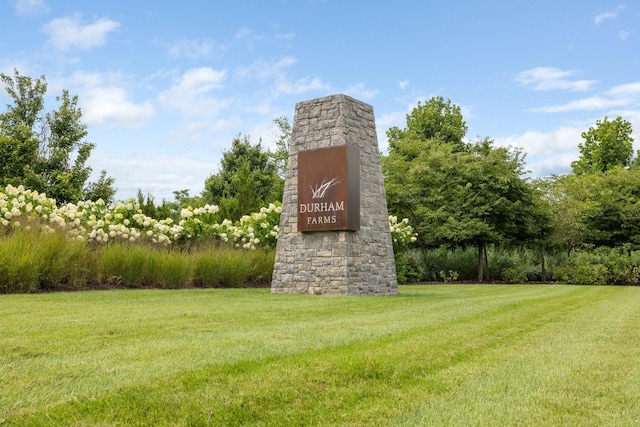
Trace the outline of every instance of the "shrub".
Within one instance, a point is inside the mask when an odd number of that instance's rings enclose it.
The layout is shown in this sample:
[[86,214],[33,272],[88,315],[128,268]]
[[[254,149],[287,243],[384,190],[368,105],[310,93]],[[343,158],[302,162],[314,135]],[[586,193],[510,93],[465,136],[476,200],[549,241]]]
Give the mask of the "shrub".
[[556,269],[556,274],[559,280],[574,284],[593,285],[620,285],[637,284],[639,268],[636,258],[615,249],[602,247],[595,250],[577,250],[560,265]]
[[394,257],[396,268],[396,274],[398,282],[402,283],[417,282],[424,280],[423,274],[424,272],[422,254],[419,250],[406,249],[398,252],[394,252]]
[[423,251],[422,256],[423,279],[429,281],[438,281],[443,280],[439,273],[443,271],[448,273],[450,271],[456,272],[458,280],[472,280],[476,278],[477,272],[477,250],[474,248],[461,249],[463,248],[450,249],[446,247],[440,247],[435,249],[428,249]]
[[505,268],[501,273],[501,278],[504,282],[511,283],[521,283],[526,282],[528,278],[526,266],[521,265],[519,266],[514,266]]

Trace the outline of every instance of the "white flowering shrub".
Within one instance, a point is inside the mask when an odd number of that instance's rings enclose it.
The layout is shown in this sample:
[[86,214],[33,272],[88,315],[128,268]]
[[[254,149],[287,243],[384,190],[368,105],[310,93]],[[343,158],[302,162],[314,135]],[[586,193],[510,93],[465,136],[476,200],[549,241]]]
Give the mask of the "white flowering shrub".
[[34,223],[45,232],[57,229],[65,231],[69,237],[101,243],[105,243],[112,239],[134,242],[143,239],[166,245],[179,236],[183,228],[173,223],[172,219],[158,220],[147,217],[142,213],[139,205],[132,200],[107,207],[102,200],[66,204],[60,207],[56,206],[56,201],[34,191],[27,190],[22,186],[14,187],[10,185],[0,191],[0,226],[7,228],[16,227],[32,227]]
[[[196,208],[188,207],[181,210],[180,219],[176,224],[171,218],[159,220],[149,217],[142,213],[140,205],[132,199],[118,202],[111,206],[106,206],[102,200],[71,203],[58,207],[54,199],[47,198],[45,194],[28,190],[21,186],[16,187],[9,185],[5,189],[0,188],[0,229],[39,226],[45,231],[58,229],[66,232],[69,237],[96,243],[106,243],[110,241],[148,241],[162,245],[204,238],[212,239],[243,249],[253,250],[259,247],[274,248],[278,237],[280,217],[282,208],[279,203],[273,203],[257,212],[244,216],[235,223],[227,219],[219,218],[219,206],[212,205]],[[395,251],[405,249],[416,240],[416,234],[406,218],[399,222],[396,216],[389,216],[389,223]]]
[[57,210],[56,201],[53,199],[48,199],[45,194],[41,194],[36,191],[25,190],[23,186],[15,187],[8,185],[4,190],[0,188],[0,225],[6,227],[12,225],[17,226],[21,226],[24,219],[28,217],[39,217],[48,220],[51,214]]
[[417,240],[417,233],[415,233],[413,227],[409,224],[409,220],[405,218],[399,222],[397,216],[389,215],[389,224],[394,250],[397,252],[406,249]]
[[272,204],[267,207],[262,207],[259,212],[243,216],[238,223],[234,235],[236,247],[241,247],[244,249],[254,249],[259,246],[275,247],[278,235],[281,210],[280,204]]

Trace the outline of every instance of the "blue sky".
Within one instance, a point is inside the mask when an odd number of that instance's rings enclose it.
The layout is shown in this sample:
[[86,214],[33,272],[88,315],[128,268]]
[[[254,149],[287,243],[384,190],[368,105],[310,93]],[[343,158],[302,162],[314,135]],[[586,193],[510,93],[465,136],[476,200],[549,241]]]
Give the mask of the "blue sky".
[[[371,2],[351,0],[261,0],[160,2],[156,0],[106,1],[1,0],[0,5],[0,72],[11,75],[14,69],[33,78],[45,75],[49,86],[47,109],[56,108],[55,98],[64,88],[77,95],[89,133],[87,140],[97,145],[89,161],[96,173],[103,168],[116,179],[118,200],[134,196],[138,188],[160,199],[173,200],[173,190],[189,189],[194,196],[202,191],[205,179],[217,170],[221,156],[236,135],[243,134],[267,148],[274,147],[276,129],[272,119],[284,115],[292,123],[296,102],[339,93],[349,95],[373,105],[381,150],[386,151],[386,130],[392,126],[404,127],[406,114],[419,103],[439,95],[460,106],[469,128],[467,140],[490,136],[500,145],[520,146],[526,154],[531,177],[568,172],[577,155],[582,133],[602,118],[621,116],[633,124],[636,148],[640,148],[640,3],[602,0],[540,0],[535,2],[454,0],[450,1],[402,0]],[[10,102],[5,92],[1,92],[0,104]]]

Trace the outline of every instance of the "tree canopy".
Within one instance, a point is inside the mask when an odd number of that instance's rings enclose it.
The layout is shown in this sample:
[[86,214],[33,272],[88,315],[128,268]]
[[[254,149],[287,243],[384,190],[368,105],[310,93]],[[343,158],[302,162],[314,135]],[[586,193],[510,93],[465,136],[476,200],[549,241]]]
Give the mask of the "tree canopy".
[[[435,142],[451,144],[454,152],[464,151],[466,146],[463,139],[467,131],[467,126],[461,113],[460,107],[441,97],[433,97],[423,104],[419,102],[412,112],[406,116],[406,127],[402,129],[395,127],[390,128],[387,133],[390,149],[396,151],[405,150],[404,155],[409,156],[417,153],[424,142]],[[407,144],[410,140],[414,144]],[[398,144],[401,140],[402,144]]]
[[633,148],[632,127],[630,122],[625,120],[618,116],[615,120],[610,120],[606,116],[603,121],[597,120],[596,125],[581,134],[584,141],[579,144],[580,158],[571,164],[574,173],[578,174],[598,172],[604,172],[617,167],[628,167],[632,164],[633,152]]
[[277,201],[281,201],[284,187],[283,179],[279,176],[276,164],[269,152],[263,150],[260,142],[253,146],[247,136],[238,135],[233,141],[231,149],[223,153],[219,171],[211,175],[205,182],[202,198],[204,202],[218,205],[222,216],[236,221],[244,214],[255,211],[264,206]]
[[95,144],[85,141],[88,127],[81,121],[82,115],[77,96],[71,96],[67,90],[63,90],[61,95],[57,97],[58,109],[44,113],[44,98],[47,88],[45,76],[36,79],[21,75],[15,70],[13,77],[5,74],[0,74],[0,78],[4,83],[13,103],[7,105],[6,112],[0,114],[0,185],[21,185],[40,192],[46,192],[48,196],[61,203],[74,202],[99,195],[108,203],[114,196],[113,179],[106,176],[103,170],[98,182],[86,184],[92,170],[86,163]]
[[393,127],[388,133],[390,152],[382,161],[389,209],[393,213],[408,217],[418,233],[420,243],[424,248],[441,245],[458,246],[474,246],[478,248],[478,279],[482,279],[482,257],[487,245],[532,240],[540,231],[539,226],[543,213],[535,204],[535,195],[532,188],[522,176],[524,172],[524,157],[520,150],[507,147],[495,147],[492,139],[486,138],[475,143],[466,143],[461,140],[467,128],[457,107],[439,98],[435,98],[423,105],[419,104],[407,118],[407,127],[403,131]]

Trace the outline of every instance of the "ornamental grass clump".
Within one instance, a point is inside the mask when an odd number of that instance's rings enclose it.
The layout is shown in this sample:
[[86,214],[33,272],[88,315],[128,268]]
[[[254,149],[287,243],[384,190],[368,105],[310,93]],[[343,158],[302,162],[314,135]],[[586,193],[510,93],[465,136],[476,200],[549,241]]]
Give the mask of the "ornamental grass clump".
[[27,236],[32,237],[36,243],[36,248],[35,252],[39,261],[39,290],[75,290],[83,288],[86,284],[95,274],[95,263],[91,252],[87,247],[86,241],[77,239],[70,239],[64,234],[60,232],[50,232],[45,234],[37,231],[27,232]]
[[193,255],[185,252],[165,249],[166,248],[148,248],[146,260],[144,267],[144,273],[142,281],[145,286],[164,289],[181,289],[189,286],[192,281],[193,272],[195,267],[193,261]]
[[115,286],[123,286],[129,288],[141,288],[143,284],[143,280],[149,252],[146,248],[140,245],[130,245],[119,243],[113,243],[103,247],[100,251],[99,256],[99,273],[101,282]]
[[193,286],[203,288],[233,288],[251,285],[269,284],[271,279],[275,255],[274,250],[257,250],[246,252],[242,252],[226,247],[218,247],[197,253],[195,257],[195,269],[193,275]]
[[0,236],[0,290],[4,293],[30,293],[42,290],[57,290],[78,289],[83,287],[91,277],[93,261],[90,253],[87,249],[85,242],[67,238],[64,234],[57,232],[46,232],[39,228],[29,229],[23,227]]
[[39,265],[39,259],[34,249],[35,239],[25,233],[14,233],[9,235],[3,235],[0,239],[0,291],[3,293],[30,293],[34,292],[38,289]]

